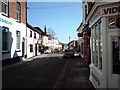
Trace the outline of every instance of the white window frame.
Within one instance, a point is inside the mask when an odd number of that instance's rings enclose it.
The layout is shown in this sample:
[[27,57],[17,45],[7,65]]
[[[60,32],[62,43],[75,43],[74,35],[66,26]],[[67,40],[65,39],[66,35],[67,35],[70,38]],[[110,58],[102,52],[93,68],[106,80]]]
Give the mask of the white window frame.
[[[16,50],[20,50],[20,46],[21,48],[20,44],[21,45],[20,41],[21,43],[21,32],[17,30],[16,31]],[[19,43],[19,48],[17,48],[18,41],[17,43],[18,36],[17,33],[18,31],[20,35],[19,36],[19,40],[20,38]]]
[[[5,11],[4,13],[2,9],[2,14],[6,16],[8,16],[8,0],[2,0],[2,8],[3,10],[3,5],[4,3],[6,8]],[[5,12],[6,12],[6,13],[5,14]]]
[[[101,33],[100,32],[100,22],[102,24],[101,20],[99,20],[92,28],[92,43],[93,41],[92,46],[93,47],[92,50],[93,56],[92,54],[93,63],[98,69],[102,70],[102,61],[104,60],[100,61],[100,51],[102,48],[102,46],[100,48],[100,43],[102,45],[102,30]],[[97,25],[97,30],[98,30],[96,35],[96,27]],[[101,39],[100,41],[100,37],[101,35]],[[102,25],[101,28],[102,29]],[[96,36],[97,34],[97,38]],[[97,48],[96,46],[97,44]],[[97,50],[97,54],[96,52]],[[97,56],[98,54],[98,58]],[[93,52],[94,52],[94,53],[93,54]],[[101,58],[102,58],[102,57],[101,56]]]
[[[9,41],[8,38],[9,38],[9,28],[6,27],[2,27],[2,29],[5,28],[5,29],[8,29],[8,32],[7,32],[7,40],[6,41],[7,41],[7,45],[6,45],[7,46],[7,50],[4,50],[2,49],[2,52],[8,52],[9,51],[9,42],[8,41]],[[3,34],[3,30],[2,30],[2,34]],[[3,40],[2,40],[2,43],[3,43]],[[3,38],[3,37],[2,38]],[[3,47],[2,48],[3,48]]]
[[[21,18],[21,13],[20,10],[21,12],[21,7],[19,2],[16,2],[16,21],[18,22],[22,21],[21,20],[20,16]],[[17,10],[17,6],[19,5],[19,10]],[[17,16],[18,14],[18,18]]]
[[32,39],[32,30],[30,30],[30,36]]

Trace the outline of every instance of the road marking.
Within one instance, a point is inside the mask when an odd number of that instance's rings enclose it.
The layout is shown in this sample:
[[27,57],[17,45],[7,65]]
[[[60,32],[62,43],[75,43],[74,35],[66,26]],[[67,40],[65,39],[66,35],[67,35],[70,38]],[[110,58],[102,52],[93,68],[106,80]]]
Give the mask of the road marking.
[[59,88],[60,84],[61,84],[60,80],[63,80],[64,75],[67,67],[68,65],[69,60],[67,60],[66,65],[65,63],[64,67],[61,72],[53,88],[53,89],[58,88]]

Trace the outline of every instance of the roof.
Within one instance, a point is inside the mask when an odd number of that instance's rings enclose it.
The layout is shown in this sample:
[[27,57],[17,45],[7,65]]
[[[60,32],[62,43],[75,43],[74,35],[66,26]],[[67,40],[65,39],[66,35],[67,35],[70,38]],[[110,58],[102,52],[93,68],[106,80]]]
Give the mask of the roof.
[[39,30],[35,28],[31,25],[28,23],[27,22],[27,27],[33,30],[34,31],[40,33],[38,34],[42,34],[43,33]]
[[78,31],[82,25],[83,23],[82,21],[79,27],[78,27],[76,31]]
[[36,29],[40,31],[42,35],[46,35],[45,34],[42,30],[42,29],[38,27],[33,27]]

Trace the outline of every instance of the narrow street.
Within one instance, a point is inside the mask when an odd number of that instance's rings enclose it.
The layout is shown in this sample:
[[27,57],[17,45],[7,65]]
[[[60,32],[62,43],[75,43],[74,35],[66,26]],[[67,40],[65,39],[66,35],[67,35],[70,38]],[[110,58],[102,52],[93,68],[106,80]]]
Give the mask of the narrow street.
[[52,89],[59,88],[94,88],[90,82],[89,79],[89,71],[87,67],[84,63],[82,58],[78,56],[77,56],[70,58],[64,58],[63,59],[62,54],[45,54],[47,55],[43,55],[40,59],[40,57],[27,62],[19,65],[17,65],[3,69],[3,78],[2,82],[3,86],[3,89],[8,88],[54,88]]
[[63,68],[66,62],[66,60],[62,59],[64,58],[57,56],[59,57],[55,57],[55,54],[54,57],[49,57],[37,59],[31,61],[18,66],[13,66],[15,67],[8,68],[5,70],[3,70],[2,77],[3,75],[2,79],[3,78],[2,82],[3,86],[3,90],[5,88],[53,88],[61,72],[61,71]]

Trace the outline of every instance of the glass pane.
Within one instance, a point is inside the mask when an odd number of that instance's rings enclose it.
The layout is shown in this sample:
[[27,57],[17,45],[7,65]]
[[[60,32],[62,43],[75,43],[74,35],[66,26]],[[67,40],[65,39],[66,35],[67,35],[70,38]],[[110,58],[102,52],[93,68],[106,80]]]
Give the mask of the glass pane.
[[114,17],[112,17],[108,19],[108,25],[110,29],[111,29],[116,27],[116,18]]
[[102,69],[102,23],[100,21],[99,26],[99,58],[100,56],[99,61],[99,68]]
[[100,41],[102,41],[102,23],[100,21],[99,25],[100,35],[99,39],[100,37]]
[[8,0],[2,0],[2,11],[4,14],[8,14]]
[[8,32],[9,30],[8,29],[3,27],[2,30],[2,48],[3,52],[4,50],[8,50]]
[[20,31],[16,31],[16,49],[20,49]]
[[99,34],[98,29],[98,25],[96,25],[95,30],[96,35],[94,36],[96,36],[95,45],[96,56],[96,60],[94,61],[96,61],[95,65],[98,66],[98,53],[99,47],[98,46]]
[[16,9],[19,13],[20,11],[20,4],[18,3],[16,3]]
[[2,12],[6,14],[6,7],[5,3],[2,3]]
[[120,42],[120,39],[116,38],[113,38],[112,43],[113,57],[113,74],[120,74],[120,44],[119,46]]

